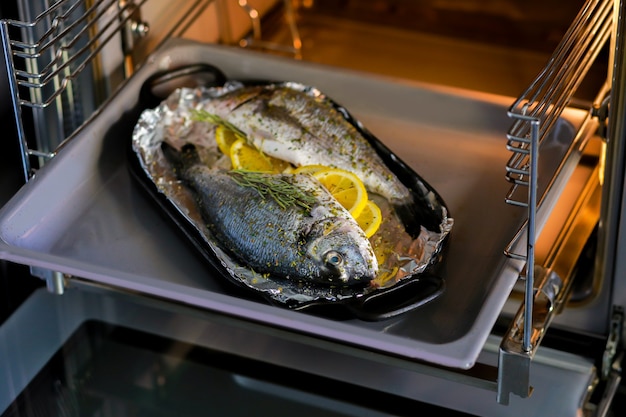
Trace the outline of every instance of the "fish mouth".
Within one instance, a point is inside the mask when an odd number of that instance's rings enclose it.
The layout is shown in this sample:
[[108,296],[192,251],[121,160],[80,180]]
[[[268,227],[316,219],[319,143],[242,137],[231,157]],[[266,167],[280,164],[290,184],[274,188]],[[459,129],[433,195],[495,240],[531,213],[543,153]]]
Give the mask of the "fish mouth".
[[342,273],[337,279],[346,286],[357,286],[361,285],[364,286],[369,284],[375,278],[375,274],[367,273],[359,275],[346,271],[346,273]]
[[346,268],[339,271],[329,271],[322,280],[318,281],[318,283],[332,286],[343,287],[364,287],[371,284],[375,277],[375,275],[371,273],[356,273],[352,268]]
[[338,268],[332,273],[332,282],[337,284],[348,285],[358,284],[359,283],[368,281],[371,279],[367,279],[367,273],[359,273],[356,271],[350,265],[346,265]]

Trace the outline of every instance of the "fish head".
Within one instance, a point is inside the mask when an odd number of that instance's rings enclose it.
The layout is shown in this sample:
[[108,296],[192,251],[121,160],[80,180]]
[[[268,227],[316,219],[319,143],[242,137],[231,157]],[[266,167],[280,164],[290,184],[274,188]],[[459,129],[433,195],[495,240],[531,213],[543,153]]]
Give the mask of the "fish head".
[[331,217],[316,222],[309,232],[306,239],[308,253],[319,270],[319,280],[329,284],[347,286],[361,284],[365,285],[375,278],[378,270],[378,264],[369,240],[355,222],[341,217]]

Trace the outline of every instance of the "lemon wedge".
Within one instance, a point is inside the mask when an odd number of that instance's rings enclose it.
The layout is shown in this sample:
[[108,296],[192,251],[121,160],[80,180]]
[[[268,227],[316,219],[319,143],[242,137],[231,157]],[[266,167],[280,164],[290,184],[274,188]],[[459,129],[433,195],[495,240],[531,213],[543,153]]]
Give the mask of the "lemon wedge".
[[266,155],[265,155],[252,146],[248,145],[244,138],[239,138],[230,146],[229,153],[233,167],[233,169],[240,169],[253,171],[279,173],[282,172],[290,166],[288,162]]
[[325,168],[311,173],[317,179],[318,179],[343,207],[346,208],[355,219],[360,215],[368,203],[368,198],[366,189],[361,180],[354,174],[348,171],[336,168]]
[[239,139],[244,139],[232,131],[224,127],[225,126],[218,125],[215,130],[215,137],[218,147],[222,153],[226,155],[230,155],[230,150],[233,143]]
[[360,214],[355,219],[359,225],[364,231],[368,238],[375,234],[379,228],[382,222],[382,214],[380,209],[376,203],[372,200],[368,200],[365,206]]

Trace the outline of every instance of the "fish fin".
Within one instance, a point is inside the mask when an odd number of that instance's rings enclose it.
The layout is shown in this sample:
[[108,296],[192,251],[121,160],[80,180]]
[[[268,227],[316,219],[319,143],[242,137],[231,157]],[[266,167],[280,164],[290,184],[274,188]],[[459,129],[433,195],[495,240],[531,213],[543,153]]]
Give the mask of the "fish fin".
[[186,144],[179,150],[166,142],[161,143],[161,149],[166,159],[173,167],[176,171],[182,174],[190,167],[200,163],[200,157],[194,144]]

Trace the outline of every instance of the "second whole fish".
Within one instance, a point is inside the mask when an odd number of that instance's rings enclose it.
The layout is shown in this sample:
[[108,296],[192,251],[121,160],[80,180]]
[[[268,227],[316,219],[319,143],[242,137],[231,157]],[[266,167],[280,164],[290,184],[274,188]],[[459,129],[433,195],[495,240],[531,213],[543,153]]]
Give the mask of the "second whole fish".
[[[181,154],[170,147],[164,147],[165,156],[175,165],[177,174],[192,191],[196,197],[201,214],[209,229],[223,248],[232,256],[258,273],[295,281],[338,286],[365,285],[376,277],[378,266],[371,244],[352,216],[332,197],[318,181],[308,175],[254,173],[213,169],[199,163],[192,150],[186,148]],[[294,199],[286,202],[272,197],[272,193],[280,191],[287,188],[286,194]],[[259,188],[258,183],[268,187]],[[257,182],[252,184],[251,178]]]
[[243,133],[248,141],[263,153],[289,162],[297,166],[316,164],[344,169],[355,173],[363,182],[368,190],[383,196],[395,205],[410,204],[410,191],[390,170],[365,138],[327,99],[284,85],[266,85],[218,89],[214,90],[213,98],[202,102],[201,110],[211,115],[215,115]]

